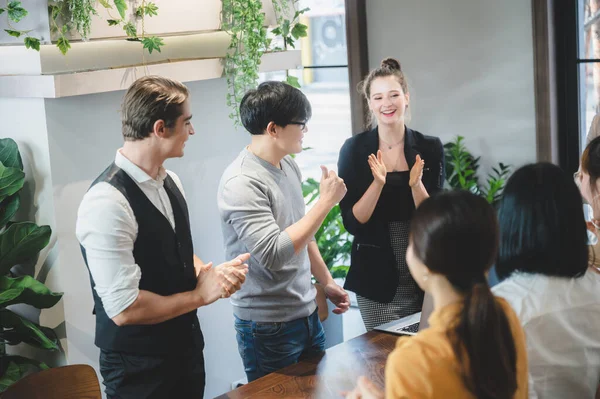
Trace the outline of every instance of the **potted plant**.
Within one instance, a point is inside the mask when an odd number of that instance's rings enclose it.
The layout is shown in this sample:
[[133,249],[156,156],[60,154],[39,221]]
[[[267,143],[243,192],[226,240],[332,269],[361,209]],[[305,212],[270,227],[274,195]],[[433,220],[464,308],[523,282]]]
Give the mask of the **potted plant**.
[[36,360],[14,355],[6,355],[6,345],[25,343],[41,349],[60,350],[58,339],[52,329],[41,326],[21,316],[9,309],[10,305],[25,304],[44,310],[53,306],[62,298],[62,293],[54,293],[43,284],[30,276],[16,276],[11,273],[12,267],[25,261],[36,258],[40,251],[48,245],[51,234],[50,226],[39,226],[32,222],[12,222],[11,220],[20,206],[19,192],[23,186],[25,175],[21,158],[17,145],[13,139],[0,139],[0,392],[35,368],[44,369],[49,368],[46,364]]
[[444,145],[445,159],[446,167],[445,172],[447,185],[453,189],[461,189],[468,190],[476,194],[484,197],[490,204],[495,205],[501,198],[505,184],[510,174],[511,167],[500,162],[497,166],[492,168],[492,173],[488,174],[487,180],[485,185],[480,184],[478,175],[479,163],[480,157],[475,157],[468,151],[463,142],[464,137],[458,135],[455,140]]

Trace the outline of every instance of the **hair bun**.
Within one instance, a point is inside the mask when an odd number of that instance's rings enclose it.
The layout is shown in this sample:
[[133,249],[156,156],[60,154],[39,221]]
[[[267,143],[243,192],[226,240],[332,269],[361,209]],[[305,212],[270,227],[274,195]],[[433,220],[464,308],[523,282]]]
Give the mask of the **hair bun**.
[[386,67],[392,70],[397,70],[401,71],[401,65],[399,61],[393,58],[385,58],[381,63],[381,67]]

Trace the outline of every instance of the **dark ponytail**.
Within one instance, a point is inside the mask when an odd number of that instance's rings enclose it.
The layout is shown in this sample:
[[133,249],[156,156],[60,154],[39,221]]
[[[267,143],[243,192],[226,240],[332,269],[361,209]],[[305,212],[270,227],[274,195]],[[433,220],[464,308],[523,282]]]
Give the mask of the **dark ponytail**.
[[498,245],[498,223],[494,210],[484,199],[466,191],[451,191],[434,196],[423,202],[415,212],[411,225],[411,241],[416,255],[432,272],[444,275],[456,290],[464,294],[463,307],[456,322],[448,331],[448,336],[461,366],[461,373],[466,386],[478,399],[512,399],[517,387],[515,343],[507,316],[491,292],[484,275],[496,257]]
[[462,372],[465,383],[477,398],[512,398],[517,388],[516,369],[516,351],[511,329],[507,318],[503,310],[492,294],[486,282],[475,284],[465,295],[463,308],[460,314],[459,320],[455,328],[449,332],[454,351],[461,365],[471,365],[468,370],[463,368]]

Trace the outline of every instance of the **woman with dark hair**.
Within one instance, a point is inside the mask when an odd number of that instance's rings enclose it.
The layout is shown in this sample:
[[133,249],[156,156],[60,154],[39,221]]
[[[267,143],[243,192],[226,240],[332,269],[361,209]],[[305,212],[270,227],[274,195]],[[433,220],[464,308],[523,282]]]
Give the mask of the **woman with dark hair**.
[[[415,212],[411,224],[407,261],[411,273],[418,285],[433,298],[434,310],[429,319],[429,327],[413,337],[401,337],[387,361],[385,380],[385,398],[466,398],[493,399],[526,398],[528,394],[527,360],[524,334],[517,317],[506,301],[493,295],[486,281],[486,275],[496,256],[498,244],[498,223],[494,210],[484,199],[466,191],[449,191],[425,200]],[[349,394],[349,398],[376,398],[384,395],[363,378],[355,391]]]
[[407,112],[410,98],[406,79],[399,62],[391,57],[383,60],[380,67],[371,71],[362,84],[363,94],[369,105],[376,127],[347,140],[340,151],[337,169],[348,190],[347,194],[340,203],[344,226],[354,237],[351,256],[351,265],[344,287],[355,292],[361,315],[368,331],[377,326],[420,311],[423,303],[423,293],[411,277],[406,264],[406,254],[409,226],[413,211],[423,200],[441,189],[444,181],[444,155],[442,143],[439,138],[422,134],[405,126]]
[[502,282],[493,288],[494,293],[506,299],[516,311],[526,333],[531,392],[541,398],[594,398],[600,377],[600,275],[589,271],[586,225],[584,220],[581,195],[572,179],[557,166],[545,162],[525,166],[516,171],[507,182],[498,214],[500,222],[500,240],[496,271]]

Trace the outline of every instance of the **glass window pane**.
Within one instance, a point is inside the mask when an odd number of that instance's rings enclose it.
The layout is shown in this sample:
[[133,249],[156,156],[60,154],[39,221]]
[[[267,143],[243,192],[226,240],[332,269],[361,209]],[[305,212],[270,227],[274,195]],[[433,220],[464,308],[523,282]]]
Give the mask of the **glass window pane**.
[[593,58],[592,29],[597,24],[592,24],[591,21],[592,9],[595,8],[597,0],[578,0],[578,26],[579,24],[578,33],[578,57],[581,59],[586,59]]
[[[304,179],[311,177],[319,181],[321,176],[320,165],[325,165],[330,169],[337,170],[337,160],[340,148],[346,139],[352,136],[349,83],[347,67],[343,68],[330,68],[319,70],[310,69],[298,70],[290,70],[289,74],[298,78],[302,90],[312,105],[312,117],[307,126],[307,130],[303,142],[304,148],[311,147],[296,156],[296,160],[302,172]],[[286,79],[285,71],[260,73],[260,82],[267,80],[275,80],[282,81]]]
[[[340,149],[346,139],[352,136],[350,108],[350,100],[347,68],[333,68],[325,70],[331,73],[327,75],[314,76],[310,82],[302,85],[302,90],[310,101],[312,108],[312,117],[307,126],[308,130],[304,136],[303,147],[312,147],[297,155],[296,159],[305,179],[311,177],[319,181],[321,176],[320,165],[325,165],[330,169],[337,170],[337,161]],[[332,76],[336,78],[320,79],[324,76]]]
[[598,106],[600,102],[600,63],[582,63],[579,68],[580,78],[580,125],[581,129],[580,134],[580,148],[582,152],[586,144],[586,137],[594,117],[598,112]]
[[300,22],[308,26],[308,36],[301,40],[302,56],[303,65],[308,66],[347,65],[346,29],[345,22],[345,7],[344,0],[300,0],[298,9],[310,8],[310,11],[303,14]]

